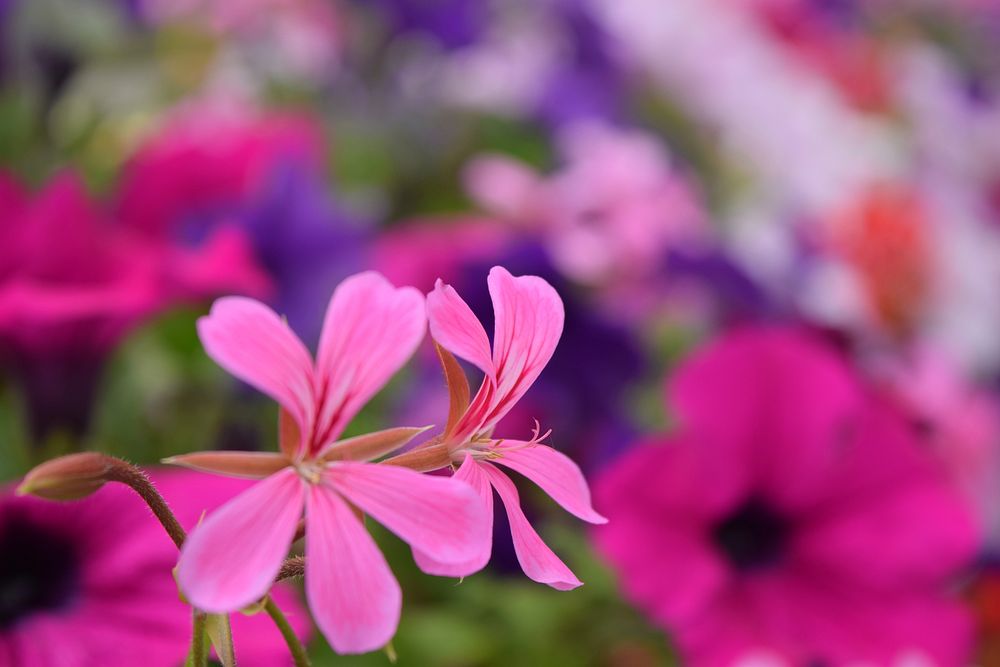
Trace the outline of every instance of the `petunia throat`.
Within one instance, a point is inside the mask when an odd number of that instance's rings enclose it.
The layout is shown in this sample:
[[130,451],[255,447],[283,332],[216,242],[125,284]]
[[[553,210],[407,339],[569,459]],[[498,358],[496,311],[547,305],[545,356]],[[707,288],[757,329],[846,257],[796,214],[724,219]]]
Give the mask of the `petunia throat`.
[[712,533],[713,542],[735,569],[742,572],[757,571],[779,563],[782,558],[788,535],[789,527],[788,521],[765,502],[758,498],[750,498],[715,526]]
[[79,589],[80,570],[79,555],[73,540],[33,521],[28,517],[15,514],[4,518],[0,524],[0,630],[12,627],[37,612],[62,609],[72,604]]

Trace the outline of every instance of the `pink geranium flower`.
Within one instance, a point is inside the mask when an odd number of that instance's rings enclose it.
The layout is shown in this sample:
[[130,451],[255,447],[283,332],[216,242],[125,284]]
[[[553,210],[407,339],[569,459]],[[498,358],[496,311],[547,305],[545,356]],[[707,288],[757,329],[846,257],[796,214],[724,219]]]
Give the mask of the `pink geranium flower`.
[[426,325],[424,299],[414,288],[396,289],[378,273],[368,272],[349,277],[335,291],[329,306],[315,364],[304,346],[277,314],[259,302],[243,298],[222,298],[199,323],[199,333],[208,354],[231,373],[271,396],[282,406],[281,453],[206,452],[177,457],[171,461],[195,468],[264,479],[208,517],[190,536],[183,549],[178,567],[179,586],[196,607],[213,612],[233,611],[266,595],[294,538],[300,518],[305,514],[306,594],[316,622],[335,650],[342,653],[371,651],[385,645],[395,632],[401,609],[401,591],[386,562],[353,507],[371,515],[418,550],[446,563],[467,561],[486,537],[484,512],[471,488],[455,480],[425,475],[397,466],[365,463],[402,445],[423,429],[395,429],[337,441],[349,421],[411,355],[423,337]]
[[758,655],[777,665],[890,665],[915,656],[942,667],[968,664],[971,626],[965,609],[948,594],[948,583],[976,552],[978,537],[972,512],[923,448],[910,424],[858,381],[840,357],[806,334],[766,329],[733,333],[694,356],[675,373],[668,389],[680,426],[667,440],[634,449],[603,474],[596,484],[596,500],[613,521],[593,533],[598,547],[619,574],[626,596],[672,633],[689,666],[729,666]]
[[[109,485],[84,500],[68,503],[55,503],[31,497],[16,497],[6,490],[0,496],[0,664],[21,667],[81,667],[142,664],[148,667],[173,667],[182,663],[190,647],[191,609],[179,599],[171,571],[177,559],[176,548],[139,497],[123,486]],[[185,527],[192,528],[205,510],[211,510],[248,485],[246,481],[228,478],[215,485],[196,484],[196,474],[184,471],[154,471],[152,479]],[[240,665],[267,667],[288,663],[288,650],[281,635],[266,615],[247,616],[235,613],[232,618],[235,649]],[[277,587],[274,596],[298,634],[304,641],[311,634],[308,616],[290,586]]]
[[[469,307],[452,287],[439,282],[427,298],[427,308],[433,337],[444,350],[440,350],[453,400],[445,433],[428,444],[398,458],[432,469],[451,464],[460,466],[453,476],[476,488],[487,509],[490,529],[492,525],[493,489],[499,494],[507,513],[518,560],[528,578],[566,591],[582,584],[542,540],[523,514],[515,485],[495,463],[520,473],[537,483],[553,499],[573,515],[592,523],[602,523],[606,520],[592,508],[587,483],[577,465],[566,456],[539,442],[545,438],[537,430],[530,441],[494,438],[493,429],[531,386],[551,357],[562,332],[564,313],[561,299],[551,285],[537,276],[514,277],[502,267],[494,267],[487,278],[495,313],[495,329],[492,353],[486,332]],[[414,554],[418,565],[427,573],[461,577],[483,568],[492,552],[491,529],[475,555],[466,561],[446,563],[415,545]],[[455,360],[445,349],[470,362],[486,374],[479,390],[470,404],[467,380]]]

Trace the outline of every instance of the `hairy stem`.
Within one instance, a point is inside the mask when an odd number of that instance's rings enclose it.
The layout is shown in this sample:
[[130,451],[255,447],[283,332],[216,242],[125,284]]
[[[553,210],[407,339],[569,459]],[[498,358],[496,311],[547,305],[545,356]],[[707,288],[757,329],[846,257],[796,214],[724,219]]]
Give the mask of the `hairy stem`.
[[283,563],[275,580],[276,583],[290,579],[300,578],[304,576],[304,572],[306,559],[302,556],[294,556],[286,559]]
[[311,664],[305,648],[300,641],[288,621],[284,614],[271,597],[269,596],[266,600],[264,607],[266,611],[273,621],[281,633],[289,649],[296,667],[307,667]]
[[107,476],[109,481],[114,481],[127,485],[143,499],[152,511],[176,546],[180,549],[186,538],[186,533],[162,496],[156,489],[149,478],[141,469],[115,457],[108,457],[110,466]]

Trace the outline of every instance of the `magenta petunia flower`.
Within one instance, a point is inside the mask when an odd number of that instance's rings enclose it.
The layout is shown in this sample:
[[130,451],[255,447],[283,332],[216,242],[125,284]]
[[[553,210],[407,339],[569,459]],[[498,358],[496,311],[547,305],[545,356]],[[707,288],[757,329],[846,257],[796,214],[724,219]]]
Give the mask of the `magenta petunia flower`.
[[245,105],[211,101],[184,104],[168,117],[163,125],[141,144],[125,165],[117,197],[117,216],[129,227],[154,235],[174,235],[187,224],[197,228],[198,218],[234,214],[232,203],[245,200],[266,186],[277,165],[288,164],[300,165],[318,171],[323,159],[322,148],[324,144],[321,128],[308,116],[297,114],[260,114],[246,110]]
[[486,374],[479,390],[470,403],[467,382],[452,357],[442,354],[452,392],[453,407],[444,434],[423,449],[415,449],[409,456],[416,460],[443,456],[446,464],[461,465],[453,476],[476,488],[488,511],[489,530],[476,555],[462,562],[445,563],[417,547],[413,552],[418,565],[427,573],[461,577],[483,568],[492,552],[493,489],[499,494],[506,510],[519,563],[528,578],[564,591],[582,585],[569,568],[546,545],[524,516],[515,485],[495,463],[520,473],[539,485],[550,497],[575,516],[592,523],[602,523],[606,520],[591,507],[589,488],[578,466],[565,455],[541,443],[545,436],[536,431],[531,441],[494,438],[493,429],[532,385],[550,359],[562,333],[564,317],[563,304],[557,292],[544,280],[535,276],[514,277],[499,265],[489,272],[488,282],[494,308],[495,328],[492,352],[486,332],[471,310],[452,287],[439,282],[426,300],[432,335],[440,346],[475,365]]
[[729,666],[756,655],[778,665],[889,665],[910,657],[943,667],[967,664],[971,627],[965,609],[948,594],[948,583],[975,553],[978,537],[974,515],[922,447],[912,426],[864,386],[837,355],[803,333],[774,329],[749,330],[732,334],[699,353],[677,370],[669,386],[669,402],[680,424],[666,440],[633,449],[602,475],[595,487],[596,501],[612,522],[593,531],[597,546],[618,573],[627,597],[670,632],[690,666]]
[[[22,667],[85,667],[140,664],[150,667],[173,667],[182,663],[190,647],[191,609],[179,599],[172,572],[177,556],[176,548],[139,497],[123,486],[109,485],[84,500],[68,503],[54,503],[31,497],[14,497],[9,490],[0,493],[0,664]],[[204,511],[211,510],[248,485],[247,481],[232,479],[214,485],[196,484],[192,472],[158,471],[152,479],[186,528],[194,526]],[[241,666],[262,667],[291,663],[284,640],[267,615],[248,616],[236,613],[232,618],[235,649]],[[290,586],[276,588],[275,597],[300,637],[307,640],[310,630],[309,618]]]
[[75,431],[84,431],[89,410],[89,396],[105,356],[126,333],[150,316],[178,302],[230,292],[260,293],[268,288],[267,278],[256,269],[242,235],[234,230],[222,230],[194,248],[181,248],[166,241],[154,241],[137,235],[108,219],[102,210],[89,199],[79,178],[68,172],[56,176],[36,196],[31,196],[11,177],[0,176],[0,363],[15,368],[26,387],[36,436],[57,424]]
[[371,651],[385,645],[395,632],[401,609],[401,591],[385,560],[353,508],[369,514],[421,552],[447,563],[467,561],[486,537],[485,516],[474,491],[465,484],[391,465],[365,463],[402,445],[423,429],[395,429],[337,441],[349,421],[407,360],[425,335],[426,320],[423,296],[413,288],[396,289],[375,271],[349,277],[335,290],[328,309],[315,363],[302,343],[278,315],[259,302],[239,297],[218,300],[209,315],[199,321],[199,333],[208,354],[231,373],[271,396],[282,406],[281,453],[207,452],[175,457],[171,462],[211,471],[264,479],[214,513],[191,534],[182,551],[177,573],[181,588],[196,607],[213,612],[232,611],[254,602],[268,591],[293,540],[299,520],[305,512],[306,594],[316,622],[335,650],[342,653]]

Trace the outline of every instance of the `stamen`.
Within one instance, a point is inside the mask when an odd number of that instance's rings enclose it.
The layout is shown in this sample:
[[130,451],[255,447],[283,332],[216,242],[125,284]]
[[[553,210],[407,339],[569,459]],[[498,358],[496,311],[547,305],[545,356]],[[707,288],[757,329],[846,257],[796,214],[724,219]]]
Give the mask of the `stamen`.
[[301,478],[307,482],[313,484],[320,484],[322,473],[325,467],[324,465],[313,460],[307,460],[294,464],[295,469]]

